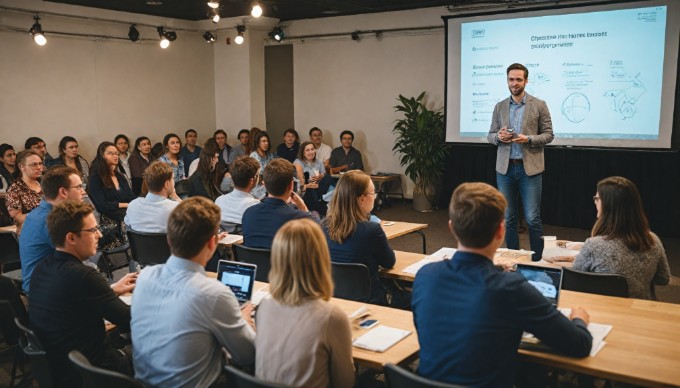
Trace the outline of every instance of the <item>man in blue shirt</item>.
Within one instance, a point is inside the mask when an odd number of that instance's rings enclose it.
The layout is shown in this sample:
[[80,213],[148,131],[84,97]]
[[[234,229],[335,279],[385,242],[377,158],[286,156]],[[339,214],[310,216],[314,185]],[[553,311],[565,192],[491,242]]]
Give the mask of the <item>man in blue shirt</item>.
[[319,214],[309,212],[303,200],[294,190],[294,180],[295,168],[292,163],[282,158],[278,158],[271,161],[264,169],[263,179],[268,195],[261,203],[250,207],[243,214],[242,220],[244,244],[249,247],[270,249],[274,236],[281,226],[292,219],[310,217],[320,223]]
[[196,145],[197,143],[197,132],[193,129],[188,129],[185,133],[185,145],[181,148],[180,153],[184,164],[185,172],[185,176],[189,176],[189,167],[193,161],[199,158],[202,148]]
[[29,294],[32,273],[39,261],[53,254],[55,250],[55,246],[50,239],[47,226],[47,218],[53,207],[67,199],[75,200],[81,202],[85,193],[84,186],[79,174],[74,168],[63,166],[53,166],[42,175],[41,186],[45,197],[35,209],[28,213],[19,238],[19,245],[23,280],[22,287],[25,293]]
[[503,241],[505,233],[504,213],[507,203],[502,194],[490,185],[482,183],[464,183],[453,192],[449,209],[449,228],[458,241],[457,251],[451,259],[426,265],[417,274],[413,288],[412,307],[420,348],[419,374],[433,380],[471,387],[513,387],[517,362],[517,351],[523,331],[529,331],[548,346],[571,357],[586,357],[590,352],[593,339],[587,329],[589,315],[580,307],[573,308],[569,320],[519,274],[498,270],[493,263],[494,254]]

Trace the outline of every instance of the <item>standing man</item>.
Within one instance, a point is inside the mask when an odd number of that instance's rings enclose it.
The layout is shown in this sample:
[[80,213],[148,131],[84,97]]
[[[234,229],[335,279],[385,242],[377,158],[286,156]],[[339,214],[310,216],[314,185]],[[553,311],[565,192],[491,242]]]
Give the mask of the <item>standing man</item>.
[[490,130],[487,138],[489,143],[497,145],[496,177],[498,188],[508,202],[505,215],[507,230],[505,238],[507,249],[519,249],[519,239],[517,229],[518,197],[521,196],[525,218],[528,224],[531,249],[535,253],[531,256],[534,261],[541,260],[543,249],[543,228],[540,214],[542,183],[542,174],[544,170],[544,146],[554,139],[550,114],[545,102],[527,94],[525,88],[528,82],[528,68],[516,62],[507,68],[507,81],[511,96],[497,104],[494,108]]
[[330,166],[329,162],[331,155],[332,150],[331,147],[323,143],[322,142],[323,137],[321,129],[314,127],[309,130],[309,137],[316,150],[316,158],[324,163],[324,167],[328,170]]
[[341,146],[333,150],[330,157],[330,174],[336,174],[340,172],[354,170],[363,170],[363,166],[362,155],[357,149],[352,146],[354,138],[353,131],[345,130],[340,134]]
[[196,145],[197,143],[197,132],[193,129],[188,129],[185,133],[185,145],[181,148],[180,153],[184,163],[185,171],[185,176],[189,176],[189,167],[194,160],[198,159],[202,148]]

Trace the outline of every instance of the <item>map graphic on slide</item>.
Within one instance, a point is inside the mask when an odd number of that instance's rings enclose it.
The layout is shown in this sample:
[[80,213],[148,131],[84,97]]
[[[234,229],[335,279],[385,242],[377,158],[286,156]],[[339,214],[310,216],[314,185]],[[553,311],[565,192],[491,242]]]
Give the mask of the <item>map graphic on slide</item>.
[[[621,119],[625,120],[634,116],[637,111],[637,106],[636,104],[639,99],[646,91],[646,89],[643,84],[638,78],[640,74],[639,73],[633,77],[626,76],[628,75],[620,69],[614,69],[610,75],[615,78],[615,82],[623,82],[629,85],[626,89],[619,89],[609,90],[604,93],[604,97],[609,97],[611,109],[619,113]],[[621,80],[629,77],[629,81],[623,81]]]
[[590,101],[584,94],[576,92],[571,94],[564,99],[561,108],[562,115],[571,122],[575,123],[579,123],[586,119],[590,111]]

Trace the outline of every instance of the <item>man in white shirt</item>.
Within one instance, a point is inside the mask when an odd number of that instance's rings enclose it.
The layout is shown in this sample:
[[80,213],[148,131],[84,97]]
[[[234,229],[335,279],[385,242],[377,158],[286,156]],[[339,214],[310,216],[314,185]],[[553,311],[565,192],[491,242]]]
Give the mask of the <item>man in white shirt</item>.
[[227,350],[233,363],[240,365],[252,365],[255,360],[255,333],[252,327],[252,305],[248,304],[242,309],[230,288],[215,279],[207,277],[204,268],[213,255],[222,236],[218,235],[220,211],[216,205],[206,198],[197,196],[186,199],[172,212],[168,221],[168,240],[172,254],[166,263],[145,268],[138,277],[131,310],[132,317],[131,324],[135,376],[147,385],[162,387],[197,387],[224,386],[223,363],[223,348]]
[[310,140],[314,145],[316,149],[316,158],[324,163],[324,167],[328,170],[330,165],[329,166],[329,161],[332,151],[331,147],[323,143],[322,142],[322,131],[318,127],[314,127],[309,130],[309,134]]
[[172,168],[166,163],[159,161],[155,161],[147,167],[144,173],[144,181],[146,182],[148,190],[146,197],[140,197],[135,199],[129,203],[124,221],[131,229],[139,232],[156,233],[165,233],[167,229],[168,217],[181,200],[175,193],[173,174]]
[[230,167],[230,171],[234,186],[234,190],[228,194],[222,195],[215,200],[215,204],[219,206],[221,210],[221,221],[236,224],[242,224],[242,216],[246,209],[260,202],[249,193],[258,184],[259,176],[258,172],[260,167],[259,162],[251,157],[243,157],[234,161]]

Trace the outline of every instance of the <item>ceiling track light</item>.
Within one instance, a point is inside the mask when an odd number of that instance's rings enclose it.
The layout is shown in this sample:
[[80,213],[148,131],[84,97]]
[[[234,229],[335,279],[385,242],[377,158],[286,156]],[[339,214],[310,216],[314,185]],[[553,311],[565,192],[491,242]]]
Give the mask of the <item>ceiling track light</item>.
[[234,40],[236,44],[242,44],[244,41],[244,37],[243,35],[246,30],[246,29],[245,25],[237,25],[236,27],[237,31],[237,35]]
[[47,41],[42,30],[41,26],[39,22],[40,19],[37,13],[34,17],[35,22],[29,30],[29,32],[32,36],[36,44],[40,46],[44,46],[45,45]]
[[259,3],[255,2],[252,5],[251,15],[256,18],[258,18],[263,15],[263,10]]
[[212,19],[213,23],[217,23],[219,22],[221,17],[220,18],[219,9],[214,9]]
[[213,9],[216,9],[220,7],[219,1],[215,0],[210,0],[212,1],[207,1],[208,8],[209,7]]
[[274,41],[280,42],[285,38],[285,34],[282,29],[282,28],[278,26],[273,28],[273,29],[269,34],[270,38],[276,40]]
[[128,35],[130,41],[135,42],[136,42],[139,40],[139,36],[140,36],[139,32],[134,24],[133,23],[130,27]]
[[160,26],[157,29],[160,39],[160,47],[164,49],[170,46],[170,42],[175,41],[177,37],[176,32],[172,31],[165,31],[164,27]]
[[203,37],[206,41],[208,43],[214,43],[216,40],[216,38],[211,32],[207,31],[203,34]]

